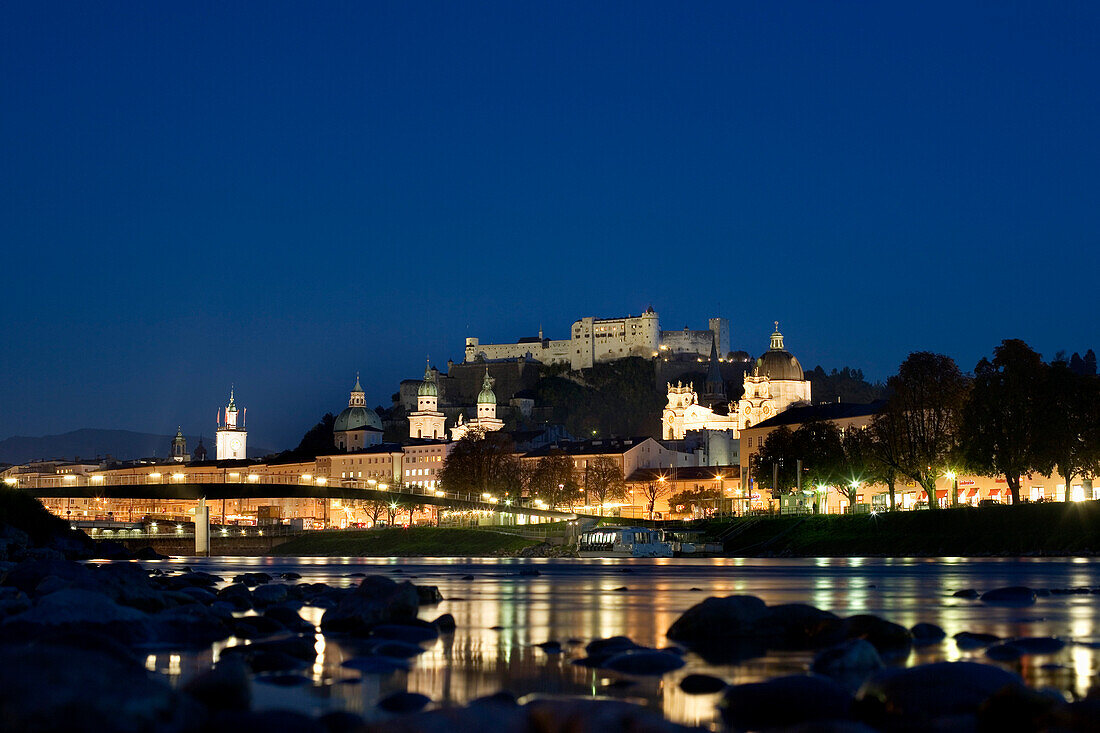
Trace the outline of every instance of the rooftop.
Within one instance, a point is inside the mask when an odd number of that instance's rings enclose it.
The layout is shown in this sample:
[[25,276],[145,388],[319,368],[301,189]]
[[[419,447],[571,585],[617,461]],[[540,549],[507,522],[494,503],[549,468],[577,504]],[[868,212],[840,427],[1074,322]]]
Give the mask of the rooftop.
[[752,426],[747,429],[770,428],[787,425],[802,424],[813,421],[833,420],[869,416],[874,415],[881,411],[886,404],[883,399],[869,403],[827,403],[819,405],[792,407],[769,419]]

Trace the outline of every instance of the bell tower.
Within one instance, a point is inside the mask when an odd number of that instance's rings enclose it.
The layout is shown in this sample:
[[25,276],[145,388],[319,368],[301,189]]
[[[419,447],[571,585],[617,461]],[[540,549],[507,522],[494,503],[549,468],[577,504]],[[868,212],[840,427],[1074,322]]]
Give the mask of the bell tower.
[[223,413],[219,409],[216,437],[216,460],[244,460],[247,456],[247,432],[244,425],[244,415],[239,411],[234,398],[234,391],[232,387],[230,400]]

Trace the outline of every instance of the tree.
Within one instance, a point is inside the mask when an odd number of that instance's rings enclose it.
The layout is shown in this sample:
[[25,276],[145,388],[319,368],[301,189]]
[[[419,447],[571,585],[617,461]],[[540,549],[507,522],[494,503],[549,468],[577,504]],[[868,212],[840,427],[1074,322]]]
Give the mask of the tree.
[[1040,462],[1038,447],[1043,429],[1041,423],[1043,406],[1041,396],[1048,368],[1037,353],[1021,340],[1010,339],[995,348],[992,361],[982,358],[976,366],[973,386],[963,412],[960,454],[969,469],[986,476],[1004,476],[1014,504],[1019,503],[1022,476],[1036,470]]
[[330,413],[326,413],[319,422],[306,432],[294,452],[301,457],[314,458],[320,455],[331,454],[335,452],[334,431],[335,416]]
[[667,481],[659,479],[640,484],[639,492],[646,501],[646,509],[651,520],[654,518],[655,508],[656,502],[669,494],[669,486]]
[[1090,348],[1083,357],[1084,367],[1084,374],[1087,376],[1093,376],[1097,375],[1097,358],[1095,352]]
[[585,477],[587,490],[595,501],[600,507],[600,514],[602,515],[603,505],[609,501],[623,499],[626,491],[623,472],[618,463],[606,456],[602,456],[588,463]]
[[1047,369],[1045,386],[1042,390],[1042,412],[1038,453],[1038,468],[1044,475],[1054,475],[1056,470],[1064,479],[1065,500],[1071,499],[1073,477],[1095,476],[1100,468],[1100,381],[1097,377],[1074,374],[1066,362],[1055,362]]
[[786,493],[797,485],[797,475],[794,439],[794,432],[785,426],[780,426],[766,437],[760,449],[753,457],[752,475],[756,486],[771,491],[774,497]]
[[692,514],[702,513],[709,508],[714,508],[715,500],[723,498],[721,492],[716,486],[699,489],[689,489],[672,494],[669,499],[670,509],[674,511],[686,511]]
[[844,454],[840,430],[833,422],[814,420],[803,424],[794,432],[793,441],[797,469],[797,461],[801,460],[803,473],[801,482],[803,486],[827,485],[837,485],[847,482],[844,472]]
[[896,509],[896,484],[899,478],[899,472],[897,467],[900,463],[902,427],[900,417],[895,413],[883,409],[874,416],[868,429],[868,440],[870,480],[887,485],[890,510]]
[[543,501],[552,507],[557,506],[574,505],[579,493],[579,486],[576,480],[573,459],[562,452],[554,452],[539,459],[531,471],[529,482],[529,490],[532,496]]
[[471,431],[456,443],[455,447],[446,459],[440,471],[440,483],[445,490],[480,494],[487,493],[503,498],[518,498],[522,481],[520,460],[514,455],[514,446],[510,437],[506,434],[496,432],[484,433]]
[[884,410],[883,419],[889,420],[897,438],[896,451],[890,458],[892,467],[899,473],[910,478],[922,486],[929,496],[929,508],[937,507],[935,483],[950,465],[958,444],[961,417],[969,386],[968,380],[949,356],[928,352],[914,352],[900,365],[898,374],[889,379],[887,385],[891,393]]
[[370,500],[362,502],[362,507],[365,514],[371,521],[372,527],[376,525],[381,517],[386,513],[388,505],[384,502],[375,500]]
[[1074,352],[1070,358],[1069,363],[1069,367],[1072,372],[1077,375],[1082,376],[1085,374],[1085,363],[1084,361],[1078,352]]
[[[874,437],[871,431],[859,428],[851,427],[841,433],[842,470],[838,478],[837,489],[847,498],[850,512],[858,502],[858,494],[861,486],[879,482],[878,467],[874,449]],[[891,507],[894,502],[891,497]]]

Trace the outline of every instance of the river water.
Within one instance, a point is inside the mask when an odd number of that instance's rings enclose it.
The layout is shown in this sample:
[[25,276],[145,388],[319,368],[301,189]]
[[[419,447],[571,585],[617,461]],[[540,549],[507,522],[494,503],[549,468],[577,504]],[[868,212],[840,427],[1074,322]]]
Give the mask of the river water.
[[[256,708],[290,708],[314,714],[343,708],[370,718],[377,699],[403,689],[428,695],[436,705],[457,705],[504,689],[518,696],[533,694],[601,695],[641,702],[682,723],[717,727],[716,695],[686,695],[677,684],[687,673],[704,672],[738,684],[806,670],[812,657],[804,652],[775,652],[741,664],[714,666],[689,653],[686,667],[661,678],[625,683],[612,675],[570,663],[584,654],[582,641],[625,634],[641,645],[666,646],[665,632],[681,612],[710,595],[752,594],[771,604],[800,601],[844,616],[869,612],[909,627],[920,621],[939,624],[949,635],[945,642],[916,650],[898,664],[964,659],[984,660],[983,651],[961,651],[950,637],[960,631],[993,633],[1001,637],[1056,636],[1072,643],[1056,654],[1001,665],[1021,673],[1030,685],[1055,687],[1073,696],[1086,694],[1100,668],[1100,628],[1096,623],[1100,595],[1051,595],[1024,609],[993,607],[952,596],[954,590],[1018,585],[1056,589],[1100,586],[1100,561],[1081,558],[967,559],[810,558],[806,559],[634,559],[180,558],[145,565],[169,568],[185,566],[230,578],[239,572],[300,572],[302,580],[346,587],[361,581],[351,573],[384,574],[438,587],[446,600],[437,606],[421,608],[421,617],[430,620],[443,613],[452,613],[458,623],[455,635],[438,640],[404,672],[364,676],[340,665],[354,654],[334,639],[317,635],[315,664],[304,672],[310,683],[289,687],[259,683],[253,688]],[[199,653],[149,655],[146,666],[164,672],[177,684],[210,667],[226,642]],[[552,656],[534,645],[553,639],[565,645],[566,653]],[[318,624],[322,610],[306,607],[300,613]],[[538,576],[518,575],[524,569],[537,568]]]

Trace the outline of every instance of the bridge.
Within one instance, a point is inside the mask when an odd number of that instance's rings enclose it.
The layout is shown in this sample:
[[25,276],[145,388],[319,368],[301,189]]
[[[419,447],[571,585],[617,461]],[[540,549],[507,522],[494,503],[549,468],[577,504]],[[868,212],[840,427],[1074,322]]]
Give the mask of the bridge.
[[420,486],[399,484],[389,485],[372,480],[330,479],[326,477],[250,474],[211,471],[196,475],[181,472],[113,475],[106,473],[87,476],[71,474],[18,477],[14,482],[9,479],[8,484],[42,500],[62,498],[184,500],[199,502],[203,500],[328,499],[373,501],[401,505],[431,505],[457,509],[529,516],[560,521],[572,521],[579,517],[575,513],[478,494],[430,489]]

